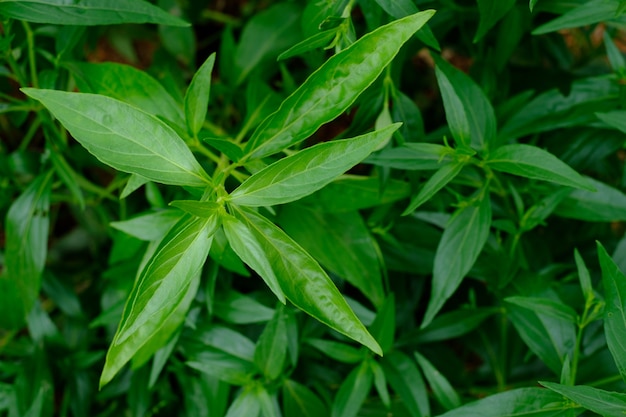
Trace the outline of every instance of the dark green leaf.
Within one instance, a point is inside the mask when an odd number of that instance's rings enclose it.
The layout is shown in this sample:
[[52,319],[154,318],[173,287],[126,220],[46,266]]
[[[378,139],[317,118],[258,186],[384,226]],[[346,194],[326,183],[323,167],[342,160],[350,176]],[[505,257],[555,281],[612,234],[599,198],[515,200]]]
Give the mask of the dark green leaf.
[[419,352],[414,352],[415,357],[438,402],[447,410],[454,409],[461,406],[461,401],[459,396],[447,379],[423,356]]
[[431,54],[436,63],[436,74],[444,105],[446,116],[452,135],[459,145],[473,148],[478,151],[493,147],[496,137],[496,120],[493,108],[482,89],[468,76],[435,54]]
[[374,377],[374,384],[382,402],[388,410],[391,406],[391,400],[389,392],[387,385],[387,379],[384,372],[383,368],[375,361],[369,361],[368,363],[373,373]]
[[[424,328],[419,330],[415,336],[409,335],[405,338],[414,338],[417,343],[427,343],[451,339],[461,336],[470,332],[476,328],[487,318],[498,311],[495,309],[485,309],[462,309],[442,314],[434,319],[429,325]],[[400,341],[405,340],[402,337]]]
[[487,240],[491,223],[491,205],[489,197],[485,197],[477,204],[463,208],[457,211],[450,220],[437,247],[434,264],[431,298],[421,327],[425,328],[432,320],[448,298],[453,294],[474,264]]
[[263,322],[269,321],[273,316],[274,310],[260,303],[254,299],[232,291],[228,293],[220,299],[215,300],[215,315],[227,322],[237,324],[245,324]]
[[384,303],[379,309],[375,319],[369,329],[371,334],[376,338],[384,353],[388,352],[393,346],[395,339],[396,320],[395,313],[396,306],[395,305],[395,298],[392,292],[386,299]]
[[623,378],[626,382],[626,277],[606,251],[602,245],[598,242],[598,255],[602,272],[602,278],[605,295],[604,326],[608,347]]
[[420,192],[411,198],[409,205],[401,215],[406,215],[410,214],[420,206],[431,198],[457,176],[460,172],[465,164],[462,162],[450,162],[452,163],[443,164],[424,184],[420,190]]
[[543,385],[551,390],[564,396],[580,406],[606,417],[623,417],[626,409],[626,394],[606,391],[588,386],[569,386],[548,382],[539,382]]
[[619,0],[590,0],[577,7],[557,18],[535,29],[531,34],[536,35],[543,34],[560,30],[589,25],[605,21],[609,21],[617,17],[616,13],[619,7]]
[[167,184],[203,187],[211,183],[209,178],[180,137],[169,127],[155,117],[127,104],[105,96],[98,95],[26,88],[22,90],[28,95],[42,102],[82,145],[103,162],[118,170],[137,174],[150,180]]
[[595,297],[592,286],[590,273],[585,264],[584,260],[581,256],[576,248],[574,253],[576,265],[582,292],[584,296],[587,301],[591,300]]
[[277,60],[284,60],[296,56],[301,55],[312,50],[327,47],[337,35],[337,28],[333,28],[325,31],[320,32],[300,42],[278,56]]
[[616,45],[610,35],[608,31],[605,31],[603,37],[606,50],[607,56],[611,65],[612,69],[617,72],[621,71],[626,69],[626,61],[622,53]]
[[212,235],[217,224],[217,216],[207,219],[185,216],[173,227],[163,240],[148,263],[139,275],[127,302],[121,322],[107,354],[107,359],[101,376],[100,387],[111,380],[124,364],[156,334],[160,331],[184,300],[191,281],[199,274],[208,254],[212,239]]
[[238,332],[228,327],[212,324],[206,328],[202,329],[198,333],[194,333],[194,339],[199,341],[204,345],[209,346],[222,351],[231,355],[252,363],[254,359],[255,345],[250,339]]
[[440,169],[443,165],[451,162],[450,154],[453,152],[449,149],[442,145],[427,143],[405,143],[404,145],[392,148],[386,148],[379,152],[373,154],[368,157],[365,162],[380,166],[408,170],[433,170]]
[[622,110],[616,110],[611,112],[601,113],[596,113],[596,116],[601,120],[612,127],[617,129],[622,132],[626,133],[626,111]]
[[544,315],[566,321],[575,324],[577,321],[577,315],[575,310],[559,301],[555,301],[550,299],[537,297],[530,297],[514,296],[505,298],[505,301]]
[[202,127],[206,117],[209,100],[211,81],[211,76],[215,60],[215,53],[212,53],[206,60],[197,71],[194,75],[185,95],[184,106],[185,119],[189,130],[192,136],[197,136]]
[[45,23],[57,25],[106,25],[126,23],[150,23],[175,26],[188,26],[188,23],[165,12],[161,9],[143,0],[126,0],[122,2],[115,0],[83,0],[79,2],[60,0],[3,0],[0,4],[0,14],[16,19],[39,23]]
[[0,303],[0,328],[16,329],[23,325],[27,315],[38,296],[47,254],[49,223],[49,214],[52,172],[36,178],[17,199],[11,205],[6,216],[6,243],[3,268],[0,277],[0,291],[4,300]]
[[331,417],[356,417],[362,405],[371,389],[373,381],[373,375],[367,362],[363,362],[349,374],[340,387],[335,398],[331,411]]
[[164,86],[147,73],[131,66],[112,62],[96,63],[73,62],[65,65],[75,77],[79,90],[83,93],[101,94],[125,102],[153,115],[162,117],[171,121],[180,126],[184,126],[184,114],[181,106],[167,91]]
[[346,110],[367,87],[371,85],[397,53],[401,46],[433,15],[434,11],[425,11],[393,22],[368,34],[344,50],[332,57],[316,71],[289,97],[282,103],[280,108],[261,123],[247,144],[245,152],[252,158],[261,158],[280,151],[299,142],[308,137],[323,124],[334,119]]
[[427,390],[421,375],[415,363],[410,357],[399,351],[393,351],[383,357],[381,363],[387,379],[393,389],[401,398],[407,410],[412,417],[421,417],[430,415],[430,409]]
[[222,206],[216,202],[208,201],[186,200],[176,200],[169,203],[169,205],[177,208],[192,215],[197,217],[208,218],[212,216],[217,214],[219,210]]
[[[376,3],[388,14],[396,19],[400,19],[412,14],[418,13],[419,9],[415,5],[413,1],[409,0],[376,0]],[[436,50],[440,50],[439,44],[428,25],[424,25],[415,35],[426,45]]]
[[493,169],[503,172],[524,177],[552,182],[563,185],[586,190],[595,191],[594,187],[583,177],[563,162],[553,155],[546,151],[534,146],[522,144],[512,144],[503,146],[492,152],[486,160],[486,164]]
[[222,381],[235,385],[245,385],[251,381],[255,372],[255,368],[253,363],[243,360],[222,352],[215,352],[208,349],[193,356],[185,365],[212,376]]
[[286,417],[328,417],[329,413],[327,408],[324,403],[320,400],[318,396],[305,386],[289,379],[282,385],[283,399],[283,406]]
[[400,125],[395,124],[352,139],[333,141],[319,144],[282,159],[251,176],[230,194],[230,200],[237,204],[247,206],[266,206],[285,203],[297,200],[322,188],[343,173],[364,159],[372,152],[383,144]]
[[382,354],[379,346],[354,314],[337,288],[315,260],[299,246],[280,229],[268,220],[251,209],[243,208],[237,208],[233,214],[250,229],[257,240],[261,244],[282,289],[287,299],[299,308],[328,326],[368,347],[377,354]]
[[322,212],[318,210],[312,210],[302,205],[287,205],[282,208],[279,217],[279,223],[289,235],[326,268],[338,276],[346,280],[357,288],[372,301],[375,306],[381,305],[384,299],[382,276],[379,260],[377,246],[361,216],[356,211],[337,213]]
[[441,415],[438,417],[521,417],[525,416],[540,417],[570,417],[573,410],[576,416],[582,412],[576,405],[564,401],[560,395],[545,389],[537,388],[520,388],[492,395],[488,397],[468,404]]
[[516,0],[478,0],[478,4],[480,15],[480,23],[476,34],[474,38],[474,42],[479,41],[514,5]]
[[285,312],[281,306],[275,310],[274,317],[266,325],[257,343],[254,355],[254,362],[268,380],[275,380],[282,374],[287,352],[287,344],[288,340]]
[[334,360],[345,363],[357,363],[364,360],[366,355],[363,350],[360,350],[346,344],[338,342],[321,339],[308,338],[304,340],[305,343],[319,350]]
[[622,221],[626,220],[626,195],[619,190],[586,176],[585,179],[596,191],[579,190],[573,190],[559,205],[555,210],[555,214],[562,217],[594,222],[605,222]]

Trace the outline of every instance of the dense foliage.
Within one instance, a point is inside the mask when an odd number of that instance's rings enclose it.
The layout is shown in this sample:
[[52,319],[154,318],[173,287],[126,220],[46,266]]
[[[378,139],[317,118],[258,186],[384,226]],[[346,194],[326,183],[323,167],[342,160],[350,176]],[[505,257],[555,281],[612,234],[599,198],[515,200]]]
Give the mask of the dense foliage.
[[0,416],[172,416],[283,417],[429,416],[466,417],[623,415],[626,408],[626,202],[626,58],[626,0],[368,0],[220,1],[170,0],[0,0],[0,128],[0,216],[3,220],[0,265]]

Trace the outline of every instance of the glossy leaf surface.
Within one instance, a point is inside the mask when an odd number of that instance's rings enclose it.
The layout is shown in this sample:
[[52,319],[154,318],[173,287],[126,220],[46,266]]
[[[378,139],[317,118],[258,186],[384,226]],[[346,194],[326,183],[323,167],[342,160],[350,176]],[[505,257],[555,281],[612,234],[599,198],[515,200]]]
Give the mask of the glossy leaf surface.
[[73,137],[95,156],[103,162],[121,171],[137,174],[150,180],[167,184],[197,187],[206,186],[209,182],[208,177],[181,138],[169,127],[155,117],[127,104],[105,96],[79,93],[69,93],[51,90],[23,89],[26,94],[43,103],[58,120],[69,130]]
[[547,382],[539,382],[543,385],[553,391],[562,395],[575,403],[604,417],[622,417],[626,408],[626,394],[614,392],[610,392],[588,386],[567,386],[559,384]]
[[215,60],[215,53],[212,53],[195,73],[185,95],[184,106],[185,119],[189,130],[192,136],[196,136],[200,131],[206,117],[211,85],[211,76]]

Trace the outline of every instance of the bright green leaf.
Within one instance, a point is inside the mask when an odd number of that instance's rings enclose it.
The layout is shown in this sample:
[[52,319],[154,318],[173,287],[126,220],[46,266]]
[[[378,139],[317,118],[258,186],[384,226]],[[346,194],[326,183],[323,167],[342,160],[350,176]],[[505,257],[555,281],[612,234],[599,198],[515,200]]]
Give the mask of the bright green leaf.
[[254,385],[251,387],[245,387],[233,401],[228,409],[225,417],[259,417],[261,410],[261,405],[256,395],[259,389],[263,387],[259,385]]
[[421,327],[425,328],[432,320],[448,298],[454,293],[467,273],[470,271],[487,240],[491,223],[491,203],[489,197],[484,197],[479,203],[459,210],[452,217],[447,225],[437,248],[434,264],[431,298]]
[[590,273],[585,264],[584,260],[576,248],[574,252],[576,265],[582,292],[584,296],[587,301],[591,300],[595,297],[592,286]]
[[337,288],[316,261],[280,229],[264,217],[249,208],[237,208],[233,214],[251,230],[256,239],[260,243],[286,297],[290,301],[297,307],[328,326],[364,345],[377,354],[382,354],[380,347],[354,314]]
[[39,23],[45,23],[57,25],[106,25],[126,23],[150,23],[175,26],[188,26],[188,23],[143,0],[81,0],[80,2],[61,0],[3,0],[0,4],[0,14],[10,18]]
[[155,212],[146,212],[136,217],[122,221],[111,222],[110,225],[114,228],[120,230],[129,235],[141,240],[148,241],[153,241],[162,238],[168,230],[170,230],[181,218],[183,214],[178,210],[169,209],[171,210],[163,210]]
[[171,121],[180,126],[184,126],[183,111],[181,106],[168,92],[163,85],[147,73],[129,65],[110,62],[96,63],[74,62],[65,65],[75,78],[79,91],[86,93],[100,94],[128,103],[145,112],[156,116],[160,116]]
[[167,184],[197,187],[203,187],[210,183],[207,175],[183,141],[170,127],[153,116],[125,103],[105,96],[79,93],[70,93],[52,90],[42,90],[23,88],[24,93],[42,102],[84,147],[103,162],[118,170],[137,174],[150,180]]
[[588,386],[569,386],[548,382],[539,382],[543,385],[551,390],[564,396],[575,403],[604,417],[623,417],[626,409],[626,394],[606,391]]
[[537,388],[519,388],[501,393],[495,394],[480,400],[464,405],[437,417],[522,417],[526,416],[539,417],[564,417],[571,416],[572,410],[577,415],[582,411],[576,405],[563,401],[562,396],[558,394],[545,389]]
[[208,218],[214,215],[216,215],[222,206],[216,202],[208,201],[186,200],[176,200],[169,203],[169,205],[177,208],[183,211],[198,217]]
[[387,140],[390,134],[397,130],[400,124],[395,124],[388,127],[351,139],[333,141],[319,144],[301,151],[291,156],[281,159],[250,177],[230,194],[230,200],[237,204],[247,206],[267,206],[295,201],[322,188],[343,173],[364,159],[379,146]]
[[523,144],[512,144],[503,146],[492,152],[486,160],[486,164],[495,170],[519,176],[552,182],[563,185],[586,190],[595,191],[594,187],[583,177],[566,164],[550,153],[544,150],[534,146]]
[[308,78],[296,91],[283,102],[278,110],[262,122],[248,142],[245,151],[251,158],[260,158],[273,154],[291,146],[307,138],[323,124],[334,119],[344,112],[366,88],[370,86],[394,57],[405,42],[430,19],[435,11],[425,11],[390,23],[364,36],[349,47],[332,57]]
[[184,110],[187,126],[192,136],[197,136],[201,129],[206,117],[209,100],[211,81],[211,76],[215,60],[215,53],[212,53],[196,72],[193,77],[191,82],[187,90],[184,101]]
[[148,263],[141,272],[128,299],[121,322],[109,349],[100,382],[100,387],[108,383],[121,368],[155,333],[159,332],[167,321],[175,312],[184,299],[190,282],[200,271],[208,254],[212,239],[212,235],[217,225],[217,216],[207,219],[184,216],[167,234]]
[[279,55],[277,59],[280,61],[296,56],[301,55],[312,50],[327,47],[337,35],[337,28],[330,29],[320,32],[298,43]]

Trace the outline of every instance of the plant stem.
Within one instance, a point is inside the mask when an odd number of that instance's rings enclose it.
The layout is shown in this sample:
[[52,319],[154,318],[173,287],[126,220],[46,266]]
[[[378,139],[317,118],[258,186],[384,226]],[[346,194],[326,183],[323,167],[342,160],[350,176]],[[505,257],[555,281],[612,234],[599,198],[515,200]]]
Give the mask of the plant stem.
[[22,24],[25,30],[28,48],[28,53],[29,65],[30,71],[31,83],[33,87],[38,88],[39,86],[36,66],[35,51],[34,38],[34,34],[30,26],[26,21],[22,21]]

